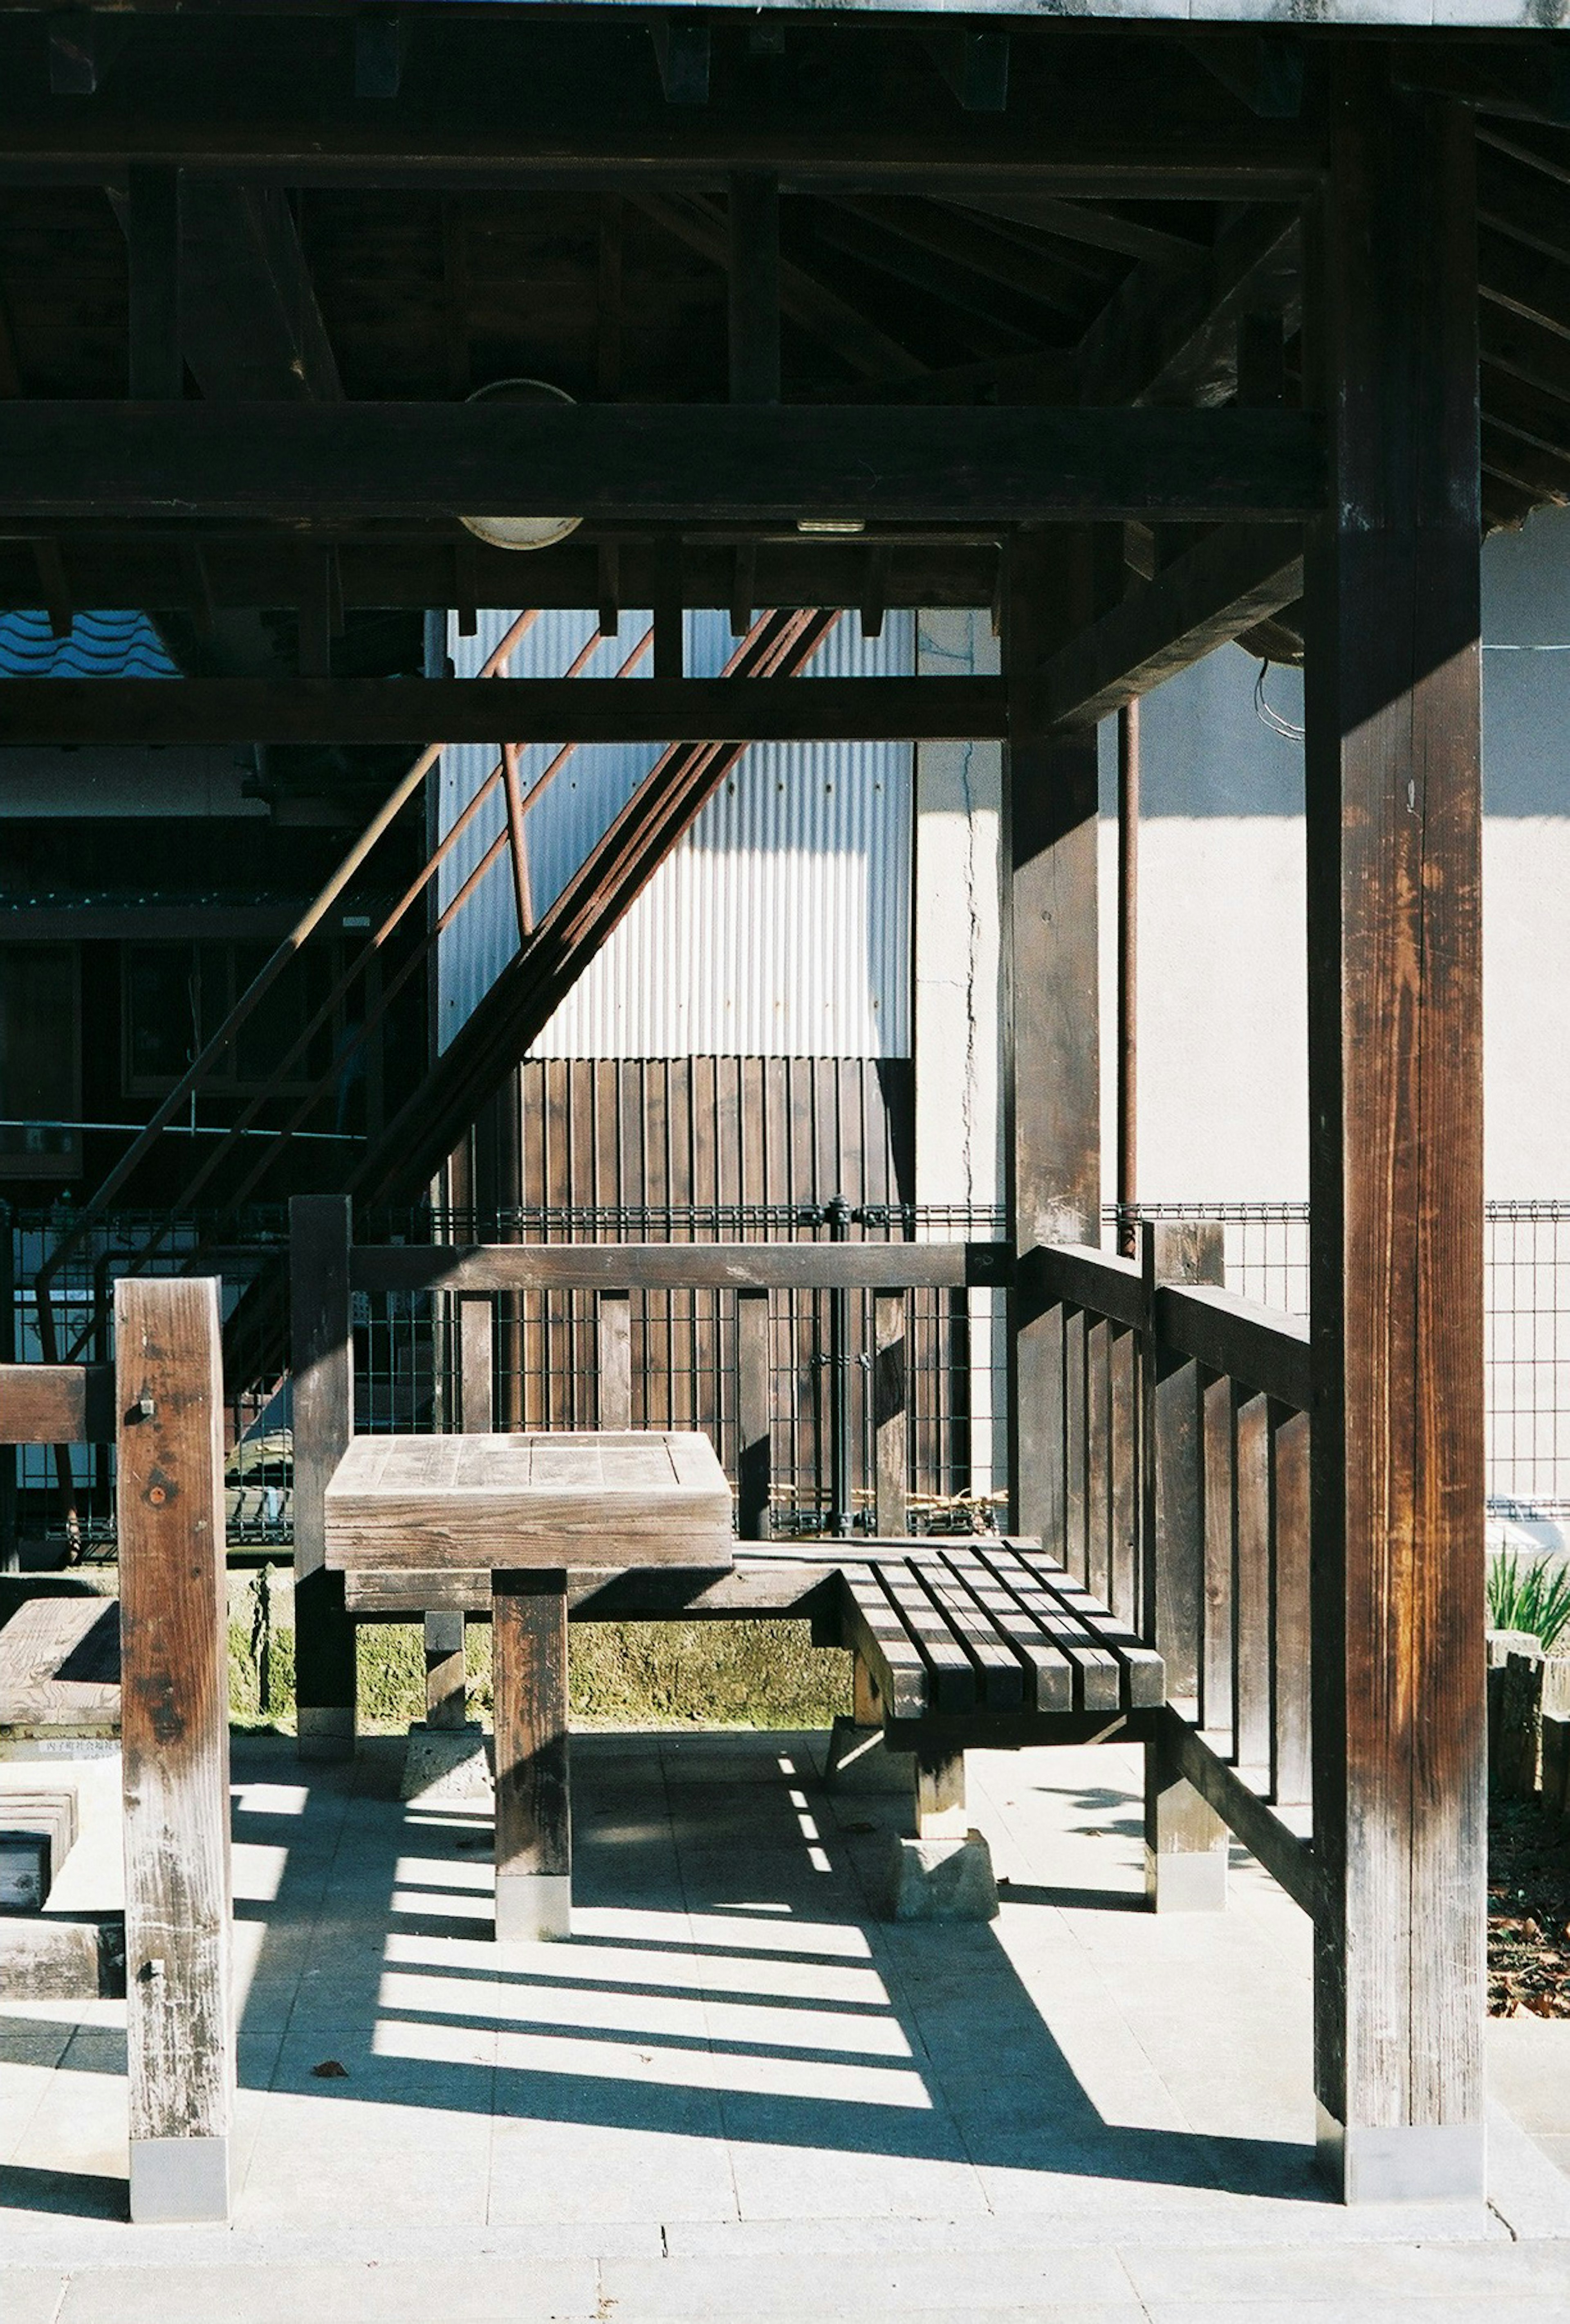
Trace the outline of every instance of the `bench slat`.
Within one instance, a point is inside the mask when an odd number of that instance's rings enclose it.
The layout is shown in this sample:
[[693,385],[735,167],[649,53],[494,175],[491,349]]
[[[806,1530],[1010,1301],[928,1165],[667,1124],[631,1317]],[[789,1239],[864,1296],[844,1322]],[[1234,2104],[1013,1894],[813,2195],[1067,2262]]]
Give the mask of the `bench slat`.
[[1031,1707],[1043,1712],[1070,1711],[1074,1708],[1074,1669],[1061,1648],[1044,1636],[1035,1618],[1013,1598],[969,1548],[962,1546],[946,1554],[944,1563],[952,1568],[994,1626],[1008,1638],[1029,1675]]
[[1076,1710],[1116,1711],[1125,1707],[1122,1668],[1117,1660],[1085,1627],[1042,1577],[1017,1554],[1005,1547],[982,1548],[978,1554],[1052,1642],[1066,1655],[1074,1673]]
[[928,1668],[869,1566],[848,1565],[839,1569],[850,1611],[848,1625],[853,1642],[871,1665],[887,1715],[897,1719],[920,1717],[930,1708]]

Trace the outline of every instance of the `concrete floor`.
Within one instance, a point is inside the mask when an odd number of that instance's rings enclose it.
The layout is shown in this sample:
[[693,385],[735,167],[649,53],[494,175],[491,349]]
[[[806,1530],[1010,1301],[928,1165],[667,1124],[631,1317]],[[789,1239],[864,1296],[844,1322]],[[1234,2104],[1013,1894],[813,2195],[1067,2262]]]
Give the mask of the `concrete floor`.
[[[1129,2319],[1456,2324],[1529,2300],[1534,2323],[1570,2319],[1569,2021],[1494,2024],[1492,2205],[1350,2212],[1324,2200],[1310,2172],[1308,1932],[1301,1915],[1241,1853],[1226,1916],[1157,1919],[1142,1909],[1136,1755],[1116,1748],[974,1757],[971,1803],[1007,1886],[992,1927],[886,1927],[867,1918],[860,1878],[886,1803],[824,1794],[819,1736],[667,1735],[577,1738],[577,1929],[570,1944],[499,1950],[489,1941],[488,1827],[473,1813],[400,1807],[396,1747],[372,1746],[353,1770],[302,1769],[284,1744],[243,1740],[234,1752],[235,1869],[243,1996],[234,2227],[135,2230],[124,2224],[124,2006],[5,2005],[0,2011],[0,2315],[5,2324],[308,2323],[688,2324],[761,2317],[775,2324]],[[90,1817],[58,1899],[63,1909],[111,1902],[114,1763],[95,1768]]]

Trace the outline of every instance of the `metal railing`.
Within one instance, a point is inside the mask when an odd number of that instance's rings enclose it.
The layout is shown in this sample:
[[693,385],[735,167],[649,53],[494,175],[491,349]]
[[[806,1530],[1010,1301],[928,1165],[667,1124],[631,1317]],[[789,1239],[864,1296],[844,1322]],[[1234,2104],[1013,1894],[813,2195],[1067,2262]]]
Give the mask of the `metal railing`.
[[[1570,1202],[1491,1203],[1487,1215],[1489,1507],[1495,1515],[1570,1521]],[[822,1530],[847,1503],[853,1522],[871,1508],[874,1425],[867,1390],[877,1352],[869,1303],[850,1294],[836,1344],[826,1294],[781,1296],[771,1326],[776,1510],[783,1530]],[[912,1294],[909,1513],[914,1526],[977,1519],[1007,1490],[1006,1367],[1001,1293]],[[826,1205],[532,1205],[489,1214],[419,1206],[368,1213],[362,1231],[375,1240],[694,1241],[827,1239]],[[110,1356],[109,1287],[163,1221],[161,1212],[118,1210],[81,1231],[69,1210],[19,1211],[0,1226],[0,1270],[9,1262],[9,1291],[0,1290],[0,1361],[44,1353],[31,1285],[48,1253],[76,1235],[57,1273],[54,1297],[73,1342],[95,1360]],[[716,1293],[644,1294],[634,1314],[635,1398],[648,1425],[713,1425],[728,1457],[734,1429],[736,1354],[733,1304]],[[362,1299],[356,1330],[357,1396],[363,1426],[441,1427],[450,1408],[454,1360],[429,1302]],[[592,1314],[581,1294],[526,1298],[499,1333],[499,1410],[527,1412],[552,1427],[588,1425],[596,1378]],[[1151,1205],[1142,1216],[1212,1221],[1223,1230],[1226,1285],[1240,1296],[1298,1316],[1307,1313],[1308,1206],[1254,1203]],[[229,1536],[236,1548],[284,1547],[291,1537],[287,1397],[268,1381],[230,1396]],[[231,1311],[244,1284],[237,1256],[278,1257],[288,1240],[284,1207],[253,1204],[240,1211],[193,1213],[167,1233],[159,1264],[174,1271],[222,1249]],[[0,1541],[65,1542],[57,1481],[46,1447],[0,1452]],[[985,1207],[874,1205],[851,1213],[853,1239],[985,1238],[1003,1233],[1003,1213]],[[113,1551],[112,1450],[78,1447],[69,1456],[81,1543],[89,1556]],[[839,1497],[830,1456],[835,1424],[849,1454]]]

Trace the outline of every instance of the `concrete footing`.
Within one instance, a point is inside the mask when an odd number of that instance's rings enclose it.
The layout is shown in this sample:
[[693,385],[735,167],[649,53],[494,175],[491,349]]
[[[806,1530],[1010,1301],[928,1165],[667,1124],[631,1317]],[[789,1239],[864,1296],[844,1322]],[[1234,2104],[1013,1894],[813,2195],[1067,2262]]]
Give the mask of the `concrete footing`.
[[429,1806],[473,1805],[489,1811],[494,1805],[494,1786],[485,1731],[475,1723],[455,1728],[429,1727],[418,1722],[410,1727],[399,1797]]
[[1486,2136],[1483,2124],[1375,2126],[1344,2126],[1318,2103],[1316,2144],[1318,2166],[1345,2204],[1415,2201],[1483,2201],[1485,2192]]
[[972,1830],[963,1838],[911,1839],[889,1836],[874,1886],[874,1905],[881,1918],[895,1921],[989,1922],[998,1914],[998,1895],[988,1844],[981,1832]]
[[835,1717],[825,1764],[825,1782],[836,1790],[867,1795],[897,1795],[908,1801],[914,1799],[915,1778],[914,1754],[888,1750],[882,1726],[860,1724],[854,1718],[842,1714]]
[[353,1705],[341,1707],[299,1706],[297,1716],[297,1757],[303,1761],[332,1762],[352,1760],[356,1753],[356,1714]]
[[133,2138],[130,2146],[130,2215],[133,2224],[226,2223],[230,2209],[229,2137],[225,2136]]
[[559,1874],[515,1873],[498,1875],[496,1885],[495,1932],[497,1942],[528,1942],[563,1939],[571,1935],[571,1876]]

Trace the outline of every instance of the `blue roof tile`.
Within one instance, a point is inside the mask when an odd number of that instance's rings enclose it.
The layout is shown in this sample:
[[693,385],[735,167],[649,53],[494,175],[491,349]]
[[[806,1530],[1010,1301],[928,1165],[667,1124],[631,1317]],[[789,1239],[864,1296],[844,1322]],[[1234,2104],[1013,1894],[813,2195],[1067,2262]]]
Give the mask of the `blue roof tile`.
[[180,675],[147,614],[130,611],[84,612],[76,615],[69,636],[53,638],[46,612],[17,611],[0,614],[0,677],[80,678],[173,678]]

